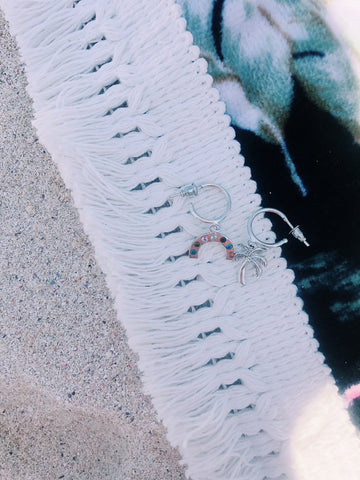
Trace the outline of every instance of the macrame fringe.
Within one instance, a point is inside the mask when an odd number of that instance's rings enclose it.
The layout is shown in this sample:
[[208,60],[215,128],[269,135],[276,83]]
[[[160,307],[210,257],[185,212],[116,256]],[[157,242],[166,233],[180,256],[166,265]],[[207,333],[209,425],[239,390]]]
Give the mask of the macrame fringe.
[[[193,239],[207,229],[191,216],[184,198],[168,199],[181,186],[188,183],[218,182],[230,192],[234,207],[222,225],[223,231],[238,242],[246,242],[246,220],[261,201],[245,166],[227,116],[207,73],[205,61],[201,59],[177,7],[169,0],[110,1],[84,0],[1,0],[26,62],[30,96],[34,99],[35,124],[42,142],[51,153],[72,193],[85,229],[92,242],[116,304],[119,317],[127,329],[130,345],[139,354],[144,384],[168,430],[169,441],[179,448],[192,480],[341,479],[360,479],[359,445],[320,353],[292,281],[293,275],[276,249],[262,278],[242,289],[237,282],[236,264],[226,260],[219,244],[205,247],[196,261],[185,254]],[[211,194],[202,208],[215,212],[221,208],[221,199]],[[271,238],[269,221],[259,219],[257,227]]]

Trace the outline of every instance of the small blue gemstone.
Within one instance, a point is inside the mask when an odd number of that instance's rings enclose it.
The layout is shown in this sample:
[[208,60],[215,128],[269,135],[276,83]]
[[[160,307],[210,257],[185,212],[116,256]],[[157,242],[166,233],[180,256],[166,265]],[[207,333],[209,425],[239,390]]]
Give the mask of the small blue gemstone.
[[229,250],[233,248],[233,245],[229,243],[229,244],[226,245],[226,249],[230,249]]
[[191,256],[192,255],[196,255],[197,251],[193,249],[190,251]]

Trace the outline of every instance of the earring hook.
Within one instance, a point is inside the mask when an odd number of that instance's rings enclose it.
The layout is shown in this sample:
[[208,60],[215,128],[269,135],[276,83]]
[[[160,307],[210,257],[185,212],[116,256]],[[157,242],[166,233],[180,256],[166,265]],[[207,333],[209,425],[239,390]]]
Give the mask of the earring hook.
[[198,196],[200,190],[206,188],[214,188],[220,191],[224,194],[226,201],[226,208],[224,213],[220,216],[209,219],[200,215],[195,209],[194,204],[190,202],[190,213],[197,219],[202,222],[210,224],[217,225],[223,220],[224,220],[228,213],[231,209],[231,198],[229,194],[225,188],[217,184],[210,183],[197,185],[192,183],[182,187],[179,192],[169,197],[170,199],[179,195],[182,197]]
[[261,240],[254,234],[253,229],[253,223],[255,218],[260,214],[268,212],[273,213],[279,216],[284,222],[288,224],[291,229],[289,233],[295,237],[298,240],[305,244],[307,247],[310,246],[305,237],[299,226],[294,227],[288,219],[285,214],[278,210],[273,208],[261,208],[252,214],[248,221],[248,233],[251,240],[265,247],[270,248],[274,248],[283,245],[288,242],[288,239],[283,239],[277,242],[273,243],[266,242]]

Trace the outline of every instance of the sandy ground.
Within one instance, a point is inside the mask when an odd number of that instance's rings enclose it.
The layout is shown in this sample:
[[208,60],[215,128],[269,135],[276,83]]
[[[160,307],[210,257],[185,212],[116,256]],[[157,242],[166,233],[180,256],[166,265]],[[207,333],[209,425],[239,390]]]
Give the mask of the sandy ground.
[[164,428],[157,420],[150,398],[142,393],[141,377],[136,365],[136,357],[127,346],[125,333],[117,320],[103,274],[96,263],[92,247],[84,233],[71,199],[50,156],[39,142],[31,124],[32,112],[31,100],[26,93],[24,66],[19,59],[15,43],[9,34],[4,19],[0,16],[0,326],[0,480],[103,479],[123,479],[154,480],[185,479],[183,470],[179,465],[179,455],[166,441]]

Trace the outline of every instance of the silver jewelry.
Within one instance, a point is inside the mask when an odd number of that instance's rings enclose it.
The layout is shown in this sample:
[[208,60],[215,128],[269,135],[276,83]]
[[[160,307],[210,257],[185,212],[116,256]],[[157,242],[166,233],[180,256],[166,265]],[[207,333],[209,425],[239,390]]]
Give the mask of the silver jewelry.
[[307,246],[310,246],[299,226],[294,227],[284,213],[274,208],[261,208],[255,211],[249,218],[247,227],[249,238],[248,243],[238,245],[239,250],[235,251],[233,242],[226,236],[220,232],[220,227],[219,223],[225,218],[231,209],[231,198],[226,189],[219,185],[211,183],[198,185],[192,183],[182,187],[179,192],[171,196],[170,199],[177,196],[186,197],[198,196],[200,191],[205,188],[216,188],[224,194],[226,202],[225,210],[223,214],[215,218],[207,219],[196,212],[193,202],[190,205],[190,213],[201,222],[210,224],[209,233],[202,234],[194,240],[188,252],[190,258],[198,258],[198,253],[201,246],[211,242],[217,242],[223,245],[226,250],[226,258],[230,260],[234,260],[241,263],[238,275],[238,280],[241,285],[246,285],[246,272],[249,267],[254,268],[256,279],[262,275],[264,267],[267,267],[266,253],[268,249],[275,248],[283,245],[289,241],[285,238],[277,242],[271,243],[262,240],[253,232],[253,224],[256,217],[261,214],[268,213],[273,213],[279,216],[291,229],[289,233]]
[[278,210],[273,208],[260,208],[252,214],[248,221],[248,233],[251,240],[267,248],[272,248],[280,246],[288,242],[288,239],[283,239],[275,243],[269,243],[261,240],[254,234],[253,229],[253,223],[256,217],[260,214],[267,212],[277,214],[284,222],[288,224],[291,229],[289,233],[295,237],[298,240],[305,244],[307,247],[310,246],[301,230],[299,225],[294,227],[288,219],[285,214]]
[[226,258],[230,260],[234,258],[235,254],[233,242],[226,236],[220,232],[220,222],[225,219],[225,218],[231,209],[231,198],[226,189],[219,185],[211,183],[197,185],[192,183],[182,187],[179,192],[171,196],[170,198],[180,195],[182,197],[190,197],[199,195],[199,191],[206,188],[214,188],[220,191],[224,194],[226,202],[225,210],[223,214],[217,217],[214,217],[210,219],[204,217],[197,213],[193,203],[190,203],[190,213],[198,220],[204,223],[210,224],[209,233],[202,234],[194,240],[189,250],[189,258],[198,258],[198,253],[201,246],[211,242],[217,242],[223,245],[226,250]]
[[263,269],[267,264],[265,256],[267,250],[271,248],[276,248],[288,242],[286,238],[274,243],[270,243],[259,239],[253,230],[253,222],[258,215],[268,212],[278,215],[284,222],[288,224],[291,229],[289,233],[307,246],[310,246],[299,226],[294,227],[285,215],[279,210],[271,208],[260,208],[249,217],[247,228],[250,239],[247,245],[239,244],[240,252],[236,252],[234,257],[235,261],[241,262],[241,265],[238,276],[239,283],[242,285],[246,285],[246,280],[245,276],[247,267],[252,266],[255,270],[256,277],[259,278],[263,272]]

